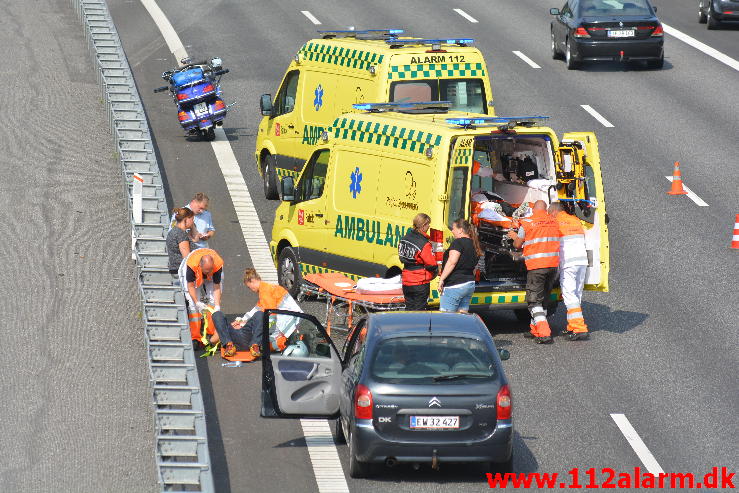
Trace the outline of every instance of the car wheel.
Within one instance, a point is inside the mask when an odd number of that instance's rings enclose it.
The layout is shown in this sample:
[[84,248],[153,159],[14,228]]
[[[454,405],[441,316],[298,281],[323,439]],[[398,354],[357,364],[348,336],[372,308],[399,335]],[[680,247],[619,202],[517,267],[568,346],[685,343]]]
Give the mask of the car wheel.
[[566,43],[565,59],[567,70],[574,70],[579,67],[579,63],[574,58],[572,54],[571,44],[569,38]]
[[648,68],[653,69],[662,69],[664,65],[664,57],[659,58],[661,59],[653,60],[649,60],[647,63]]
[[334,440],[336,444],[342,444],[346,443],[346,439],[341,422],[341,418],[337,418],[335,421]]
[[715,19],[714,14],[713,16],[712,8],[709,3],[709,7],[707,9],[707,29],[712,30],[718,28],[720,23],[719,21]]
[[264,158],[265,162],[263,172],[264,193],[266,199],[271,200],[278,199],[279,195],[277,185],[276,162],[275,157],[270,154],[266,154]]
[[349,449],[349,475],[353,478],[365,478],[371,475],[371,465],[357,460],[355,452],[354,438],[351,434],[348,439]]
[[293,298],[297,298],[300,291],[300,286],[302,282],[302,275],[300,271],[300,264],[292,247],[285,247],[280,253],[278,259],[278,283],[285,288]]
[[705,24],[707,22],[707,18],[704,5],[704,2],[701,0],[699,4],[698,19],[699,23]]
[[562,55],[560,52],[557,48],[556,44],[555,35],[553,31],[551,31],[551,45],[552,59],[558,60],[557,59],[562,59]]

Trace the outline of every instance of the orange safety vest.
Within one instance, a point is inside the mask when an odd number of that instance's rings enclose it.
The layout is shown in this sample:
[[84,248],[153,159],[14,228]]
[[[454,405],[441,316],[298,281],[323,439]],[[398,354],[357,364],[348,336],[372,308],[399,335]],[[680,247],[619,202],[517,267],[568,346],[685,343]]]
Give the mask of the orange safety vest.
[[205,278],[208,280],[212,280],[212,274],[223,268],[224,261],[216,251],[208,248],[202,248],[193,251],[187,258],[186,265],[194,271],[196,276],[195,285],[196,288],[201,286],[203,282],[203,275],[200,263],[203,256],[209,255],[213,258],[214,266],[212,273]]
[[559,263],[559,258],[560,240],[561,234],[557,222],[546,211],[538,210],[534,210],[532,215],[521,220],[521,224],[524,230],[523,254],[527,270],[532,270],[546,268],[557,267]]
[[564,211],[560,211],[555,217],[561,234],[560,263],[562,267],[588,265],[588,261],[585,240],[585,233],[582,224],[578,218]]

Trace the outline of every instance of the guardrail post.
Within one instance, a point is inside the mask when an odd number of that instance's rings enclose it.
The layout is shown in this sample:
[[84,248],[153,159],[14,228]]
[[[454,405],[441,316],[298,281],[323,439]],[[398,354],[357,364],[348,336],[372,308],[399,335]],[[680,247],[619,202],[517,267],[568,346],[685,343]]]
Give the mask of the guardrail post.
[[[138,173],[134,173],[133,177],[132,198],[132,214],[134,223],[139,223],[143,222],[143,178]],[[132,250],[131,254],[132,260],[136,260],[136,239],[135,229],[131,227],[132,244]]]

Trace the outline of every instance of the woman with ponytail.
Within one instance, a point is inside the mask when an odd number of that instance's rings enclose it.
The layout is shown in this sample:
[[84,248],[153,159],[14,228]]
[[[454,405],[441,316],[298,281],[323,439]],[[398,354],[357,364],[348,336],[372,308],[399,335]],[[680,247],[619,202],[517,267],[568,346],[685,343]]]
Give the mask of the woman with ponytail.
[[192,248],[191,239],[187,231],[193,227],[194,219],[194,212],[188,208],[174,208],[173,213],[175,224],[170,230],[167,235],[166,242],[167,252],[169,257],[168,268],[170,273],[176,275],[183,259],[191,252]]
[[443,255],[442,272],[439,279],[440,303],[441,311],[468,313],[471,299],[475,287],[475,279],[474,270],[483,251],[480,245],[476,229],[467,219],[457,219],[452,226],[452,233],[455,238]]

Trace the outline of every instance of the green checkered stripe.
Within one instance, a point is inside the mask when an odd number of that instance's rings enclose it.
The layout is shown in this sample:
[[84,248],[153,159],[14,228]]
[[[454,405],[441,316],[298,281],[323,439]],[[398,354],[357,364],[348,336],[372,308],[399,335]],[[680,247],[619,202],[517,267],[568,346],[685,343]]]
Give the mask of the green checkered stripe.
[[310,264],[300,263],[300,269],[302,275],[312,274],[331,273],[339,273],[344,275],[355,281],[356,281],[362,278],[362,276],[358,276],[353,274],[318,266]]
[[297,178],[297,176],[301,173],[298,171],[290,170],[285,168],[281,168],[279,166],[275,168],[276,173],[279,179],[280,179],[286,176],[291,176],[295,178]]
[[470,163],[470,159],[472,155],[472,149],[470,148],[456,149],[454,152],[453,164],[457,165],[462,164],[462,165]]
[[482,63],[447,63],[437,64],[434,63],[430,64],[404,65],[391,66],[388,75],[388,80],[431,78],[458,77],[485,77],[485,71]]
[[410,152],[424,153],[428,146],[440,146],[443,136],[401,126],[360,120],[352,118],[340,118],[335,120],[332,127],[334,138],[367,143]]
[[318,43],[309,42],[302,47],[299,52],[302,57],[306,60],[360,70],[366,70],[369,66],[381,64],[385,55],[373,52]]
[[[473,295],[471,301],[471,305],[509,304],[518,303],[526,303],[526,293],[519,291],[510,293]],[[561,298],[558,290],[556,290],[551,293],[550,298],[553,302]],[[433,289],[431,292],[430,299],[437,300],[440,298],[438,290]]]

